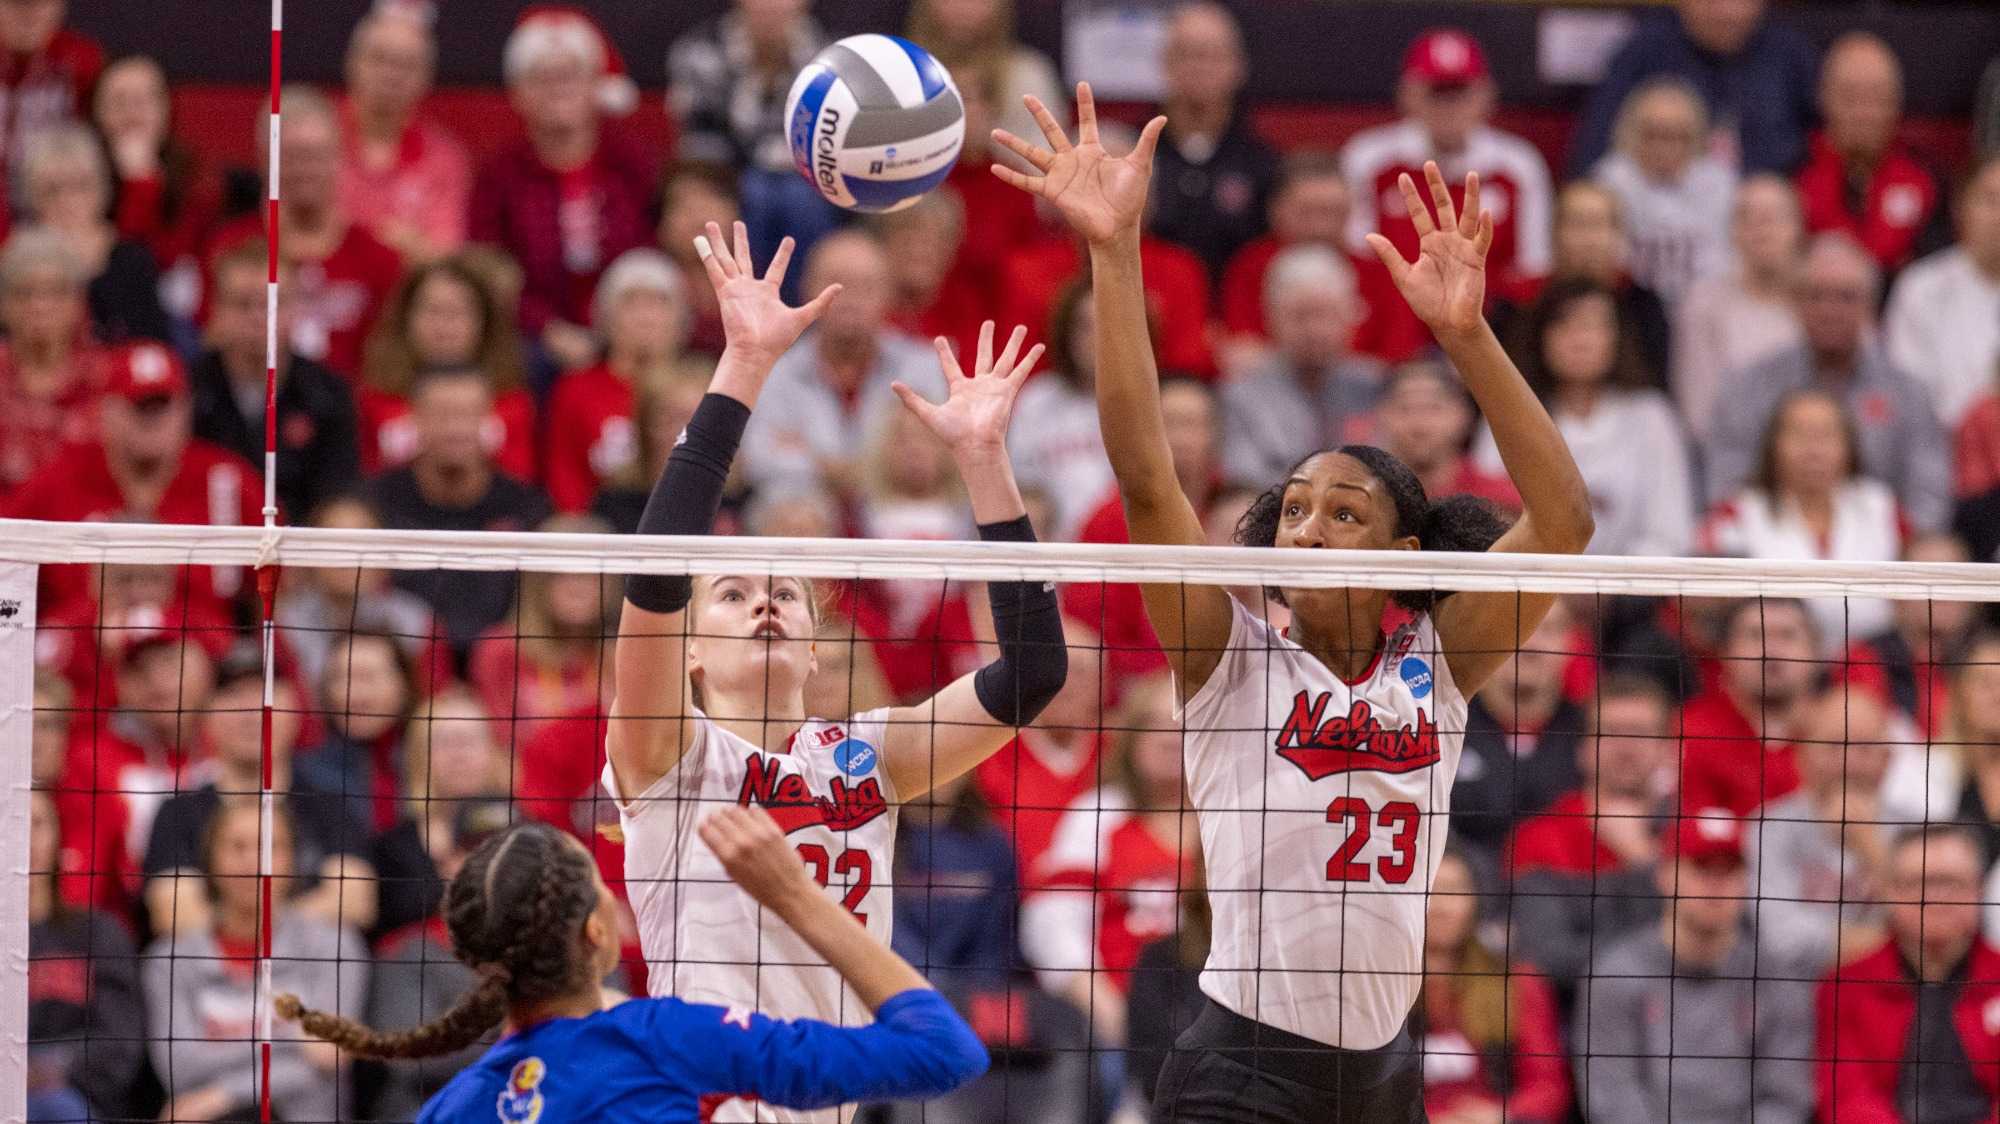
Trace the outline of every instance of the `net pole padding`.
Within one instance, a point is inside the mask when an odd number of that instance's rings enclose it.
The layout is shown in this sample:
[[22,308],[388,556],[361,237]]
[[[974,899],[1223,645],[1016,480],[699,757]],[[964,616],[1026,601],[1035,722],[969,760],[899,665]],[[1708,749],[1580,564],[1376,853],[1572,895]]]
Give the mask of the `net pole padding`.
[[963,542],[326,529],[44,522],[0,519],[0,560],[41,563],[210,565],[573,573],[758,574],[773,576],[1243,585],[1274,584],[1296,588],[1359,588],[1657,596],[1882,598],[1887,600],[2000,601],[2000,567],[1978,563],[1874,563],[1391,551],[1314,551],[1237,547]]
[[[270,1124],[273,1118],[270,1083],[273,1024],[272,1004],[274,800],[273,704],[275,695],[274,606],[278,571],[275,564],[261,559],[256,571],[260,608],[262,679],[260,727],[258,962],[253,997],[256,1015],[254,1034],[258,1055],[258,1109],[260,1124]],[[272,0],[270,21],[269,95],[270,121],[268,143],[266,240],[267,244],[266,338],[267,364],[264,401],[263,529],[267,537],[276,533],[277,433],[276,396],[279,348],[278,331],[280,232],[279,224],[283,0]]]

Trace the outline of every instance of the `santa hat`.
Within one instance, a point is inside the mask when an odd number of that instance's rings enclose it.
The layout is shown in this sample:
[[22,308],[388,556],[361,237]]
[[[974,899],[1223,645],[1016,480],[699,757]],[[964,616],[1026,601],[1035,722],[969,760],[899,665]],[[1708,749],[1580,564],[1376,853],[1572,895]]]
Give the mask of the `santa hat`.
[[534,5],[523,13],[504,48],[503,69],[508,82],[515,81],[531,67],[554,53],[576,54],[600,72],[596,88],[598,105],[608,113],[621,116],[632,111],[638,100],[638,88],[628,75],[622,57],[599,26],[586,12],[564,5]]

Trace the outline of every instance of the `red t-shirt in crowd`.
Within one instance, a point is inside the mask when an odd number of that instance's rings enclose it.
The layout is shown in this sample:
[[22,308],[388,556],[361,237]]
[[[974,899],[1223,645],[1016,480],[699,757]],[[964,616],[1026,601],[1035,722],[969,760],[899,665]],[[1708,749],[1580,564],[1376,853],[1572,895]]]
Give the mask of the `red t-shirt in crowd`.
[[[328,366],[356,384],[359,380],[363,347],[380,309],[401,277],[403,266],[400,255],[358,224],[350,223],[340,243],[326,257],[310,261],[297,256],[290,241],[281,243],[281,251],[294,270],[292,294],[295,316],[291,342],[295,353]],[[245,240],[266,235],[262,215],[245,217],[224,227],[216,237],[210,260]]]
[[1747,816],[1763,803],[1787,795],[1800,785],[1791,745],[1762,738],[1750,719],[1721,690],[1693,698],[1682,710],[1681,805],[1688,809],[1724,808],[1738,816]]
[[640,454],[634,418],[635,396],[631,384],[604,364],[565,374],[556,384],[551,400],[544,485],[559,512],[587,511],[595,494],[610,478],[633,463]]
[[1574,790],[1560,797],[1543,812],[1524,821],[1516,828],[1507,848],[1506,862],[1509,875],[1518,875],[1539,869],[1574,875],[1586,875],[1617,870],[1623,865],[1617,855],[1597,837],[1594,820],[1580,790]]
[[1073,836],[1064,829],[1044,859],[1044,869],[1037,881],[1038,890],[1091,889],[1098,908],[1096,952],[1107,979],[1122,992],[1128,988],[1131,970],[1145,946],[1176,931],[1179,920],[1179,892],[1189,885],[1178,848],[1160,841],[1141,815],[1083,810],[1072,814],[1084,818],[1086,827],[1103,822],[1102,834],[1081,831]]
[[1507,511],[1517,513],[1522,510],[1522,501],[1517,489],[1510,479],[1503,475],[1490,474],[1480,470],[1471,456],[1465,455],[1459,458],[1452,479],[1442,491],[1432,496],[1433,500],[1453,495],[1466,494],[1486,500]]
[[[1100,632],[1106,678],[1119,685],[1135,677],[1166,671],[1167,660],[1145,610],[1138,586],[1130,583],[1077,582],[1060,585],[1064,613]],[[1085,521],[1077,537],[1083,543],[1128,544],[1129,534],[1120,498],[1114,494]]]
[[463,243],[472,179],[470,156],[456,138],[435,123],[418,118],[406,127],[392,162],[385,168],[371,169],[362,158],[359,130],[351,106],[343,106],[341,115],[345,147],[339,183],[339,198],[346,214],[386,242],[397,227],[415,231],[436,251],[449,252]]
[[120,180],[115,220],[120,235],[145,245],[162,271],[170,270],[181,261],[199,256],[220,213],[222,203],[220,178],[205,166],[197,165],[188,175],[181,198],[168,200],[168,183],[159,171],[149,176]]
[[[159,523],[228,526],[257,526],[262,520],[262,490],[259,474],[238,455],[199,439],[190,440],[155,512],[144,513]],[[4,510],[9,517],[74,522],[105,521],[128,513],[129,505],[111,472],[102,445],[93,442],[69,447],[13,495]],[[89,597],[89,567],[78,564],[41,567],[41,612],[55,612],[72,601]],[[244,571],[233,567],[194,567],[189,570],[188,595],[194,600],[210,600],[217,609],[243,589]]]
[[[997,292],[1002,264],[1013,251],[1039,240],[1045,231],[1030,195],[1000,181],[990,170],[991,160],[964,159],[959,161],[947,176],[946,185],[956,192],[965,209],[965,228],[957,259],[958,267],[976,278],[987,278],[991,295]],[[1038,339],[1044,325],[1030,325],[1030,331]]]
[[1822,134],[1812,139],[1808,160],[1796,178],[1807,232],[1841,231],[1855,238],[1886,270],[1902,266],[1914,256],[1917,240],[1933,217],[1942,197],[1937,179],[1901,143],[1892,143],[1856,199],[1850,189],[1847,168]]
[[[1160,367],[1165,371],[1211,376],[1216,370],[1207,337],[1208,281],[1200,259],[1188,250],[1157,239],[1147,238],[1141,244],[1141,259],[1149,310],[1156,326]],[[1026,325],[1033,337],[1046,340],[1055,301],[1067,285],[1082,277],[1086,263],[1075,241],[1066,237],[1050,237],[1019,248],[1007,256],[1001,268],[1000,323]]]
[[[1385,266],[1372,254],[1346,254],[1353,268],[1362,309],[1351,343],[1354,350],[1393,364],[1411,359],[1433,340],[1397,289]],[[1265,235],[1247,244],[1228,262],[1221,285],[1222,322],[1231,335],[1268,336],[1264,306],[1266,274],[1271,263],[1285,247],[1275,236]]]
[[972,782],[993,811],[994,819],[1013,841],[1019,871],[1033,873],[1047,852],[1063,816],[1073,803],[1100,783],[1101,736],[1095,732],[1076,732],[1079,744],[1073,755],[1066,755],[1047,732],[1029,728],[977,768]]
[[91,441],[97,436],[97,405],[107,374],[102,349],[82,342],[72,352],[71,365],[74,373],[68,387],[52,399],[32,397],[21,388],[17,369],[7,345],[0,341],[0,500],[7,498],[70,445]]
[[[954,344],[961,361],[976,354],[978,336],[984,321],[992,318],[995,305],[989,286],[978,283],[961,260],[946,276],[929,304],[921,308],[899,308],[890,315],[893,326],[927,342],[941,336]],[[1047,326],[1029,326],[1028,348],[1037,342],[1047,343]],[[1011,325],[996,324],[996,348],[1003,346]]]
[[[1951,666],[1917,660],[1911,668],[1915,690],[1915,712],[1907,714],[1926,738],[1935,737],[1950,729],[1952,683]],[[1834,671],[1835,684],[1850,684],[1871,691],[1888,706],[1899,710],[1903,708],[1892,689],[1891,669],[1880,649],[1869,640],[1857,640],[1850,645],[1843,661]]]
[[522,660],[517,627],[504,622],[491,629],[472,645],[466,678],[481,699],[503,743],[515,746],[533,737],[545,724],[596,704],[606,669],[573,653],[555,666]]
[[[357,393],[362,471],[370,476],[406,465],[416,455],[418,438],[407,399],[363,385]],[[500,470],[521,480],[535,481],[538,468],[535,438],[535,405],[532,395],[522,387],[499,394],[481,432],[482,443]]]

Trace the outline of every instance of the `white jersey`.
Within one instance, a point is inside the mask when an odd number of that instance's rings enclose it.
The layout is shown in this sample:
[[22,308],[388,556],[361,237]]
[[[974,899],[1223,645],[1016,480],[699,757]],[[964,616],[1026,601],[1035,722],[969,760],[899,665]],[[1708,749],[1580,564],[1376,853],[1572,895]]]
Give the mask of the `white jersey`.
[[[648,993],[727,1007],[747,1007],[781,1019],[809,1018],[839,1025],[863,1025],[873,1021],[869,1008],[796,933],[734,884],[694,829],[708,810],[731,804],[764,806],[784,829],[810,873],[885,946],[892,932],[892,867],[898,801],[880,758],[888,710],[878,708],[839,722],[808,720],[792,735],[786,752],[767,752],[694,712],[692,738],[676,768],[628,801],[607,762],[603,784],[617,798],[624,837],[626,884],[648,966]],[[833,1121],[836,1111],[802,1112],[730,1100],[717,1111],[714,1120]]]
[[1232,633],[1220,664],[1184,708],[1186,776],[1200,825],[1213,921],[1212,945],[1199,983],[1210,998],[1237,1014],[1335,1047],[1373,1050],[1391,1041],[1405,1022],[1421,985],[1427,896],[1444,852],[1452,781],[1463,746],[1467,704],[1450,676],[1431,617],[1414,613],[1389,635],[1374,664],[1352,685],[1232,598]]

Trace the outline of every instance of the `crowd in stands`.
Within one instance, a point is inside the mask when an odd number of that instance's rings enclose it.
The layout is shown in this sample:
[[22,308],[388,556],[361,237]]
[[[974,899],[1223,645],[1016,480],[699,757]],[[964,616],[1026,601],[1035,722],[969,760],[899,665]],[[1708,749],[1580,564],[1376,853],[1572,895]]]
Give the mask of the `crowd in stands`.
[[[949,457],[896,405],[892,382],[940,396],[931,336],[968,347],[983,319],[1025,324],[1049,353],[1020,398],[1010,446],[1042,540],[1118,543],[1127,533],[1095,418],[1093,309],[1082,248],[988,169],[995,124],[1032,136],[1022,94],[1069,113],[1058,67],[1015,36],[1011,0],[914,0],[906,32],[951,67],[967,111],[966,151],[944,187],[905,212],[862,221],[828,207],[792,168],[781,111],[792,74],[829,39],[800,0],[742,0],[677,41],[668,59],[672,149],[642,147],[621,120],[636,95],[615,49],[581,12],[532,8],[497,59],[519,134],[482,159],[427,114],[437,42],[424,0],[379,0],[353,30],[341,89],[284,91],[276,210],[224,168],[177,133],[168,75],[147,57],[113,59],[64,24],[65,0],[0,1],[0,168],[10,189],[0,252],[0,514],[22,518],[234,525],[262,521],[268,239],[279,243],[275,490],[284,523],[348,529],[628,532],[716,362],[722,327],[691,242],[704,223],[745,221],[761,261],[785,234],[800,240],[799,290],[844,292],[773,373],[727,493],[719,533],[947,541],[972,534]],[[1395,180],[1435,158],[1452,184],[1477,170],[1495,220],[1490,318],[1583,468],[1602,554],[1870,562],[2000,560],[2000,69],[1982,87],[1970,162],[1948,168],[1901,136],[1903,58],[1866,31],[1815,46],[1752,0],[1685,0],[1645,15],[1584,104],[1565,166],[1493,124],[1500,95],[1480,41],[1444,27],[1410,43],[1392,99],[1401,117],[1327,147],[1278,152],[1252,127],[1242,32],[1219,3],[1175,7],[1162,39],[1164,134],[1143,258],[1175,470],[1215,544],[1302,455],[1331,444],[1378,443],[1411,465],[1429,492],[1519,506],[1472,402],[1360,238],[1377,229],[1414,251]],[[1690,598],[1565,600],[1473,702],[1415,1018],[1434,1121],[1802,1121],[1839,1103],[1868,1120],[1986,1120],[2000,1100],[2000,642],[1976,607],[1942,602]],[[261,676],[252,575],[232,567],[46,566],[42,572],[35,688],[30,1119],[252,1119]],[[442,886],[478,841],[521,814],[574,830],[622,884],[598,777],[615,578],[360,569],[287,571],[276,601],[276,987],[390,1028],[431,1018],[469,985],[437,916]],[[1133,587],[1065,588],[1071,675],[1060,697],[996,758],[902,812],[895,945],[964,1007],[1014,1091],[961,1093],[954,1120],[1138,1120],[1163,1053],[1195,1011],[1208,922],[1165,662]],[[922,697],[978,662],[987,619],[977,588],[914,580],[835,584],[811,701],[829,716]],[[320,1044],[281,1042],[269,1085],[278,1119],[405,1119],[466,1059],[354,1066]],[[621,986],[644,990],[635,932]]]

